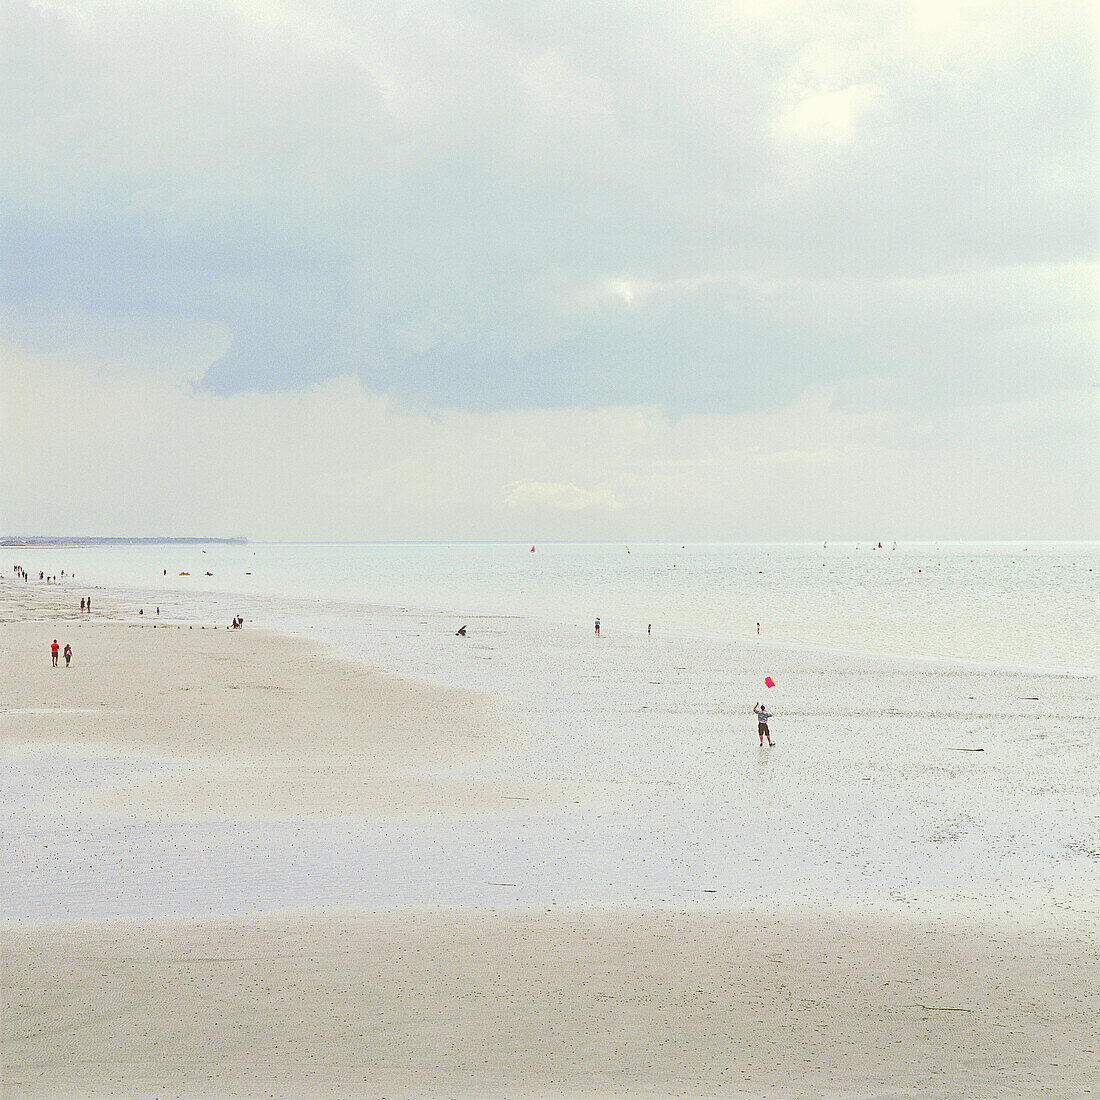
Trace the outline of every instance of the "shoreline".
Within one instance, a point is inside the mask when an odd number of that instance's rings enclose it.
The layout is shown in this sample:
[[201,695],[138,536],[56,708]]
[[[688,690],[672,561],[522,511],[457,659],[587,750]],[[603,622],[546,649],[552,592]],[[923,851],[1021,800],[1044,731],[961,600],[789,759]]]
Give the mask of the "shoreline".
[[[99,578],[112,587],[130,589],[134,600],[168,600],[183,608],[223,608],[241,599],[262,610],[285,593],[284,626],[296,600],[303,618],[314,601],[335,608],[404,607],[442,615],[522,615],[553,629],[591,631],[591,614],[600,613],[607,631],[645,631],[648,621],[663,636],[756,643],[755,622],[763,619],[763,640],[782,647],[803,647],[818,652],[972,664],[982,667],[1100,675],[1100,655],[1090,625],[1100,609],[1091,566],[1100,571],[1093,545],[1032,547],[1033,554],[1018,553],[1008,545],[944,550],[939,556],[915,547],[886,557],[840,551],[825,555],[809,546],[711,547],[638,544],[632,559],[614,544],[547,546],[544,556],[521,553],[514,544],[459,545],[383,543],[363,547],[276,545],[168,553],[152,550],[42,552],[32,564]],[[195,574],[176,579],[177,569]]]
[[[468,608],[450,609],[412,604],[385,604],[359,601],[279,596],[266,597],[255,594],[210,591],[195,593],[188,590],[82,584],[70,590],[66,582],[56,582],[48,587],[56,591],[95,591],[115,605],[117,621],[145,627],[132,611],[122,611],[118,605],[126,598],[144,607],[143,599],[155,606],[158,600],[179,598],[212,606],[221,603],[228,606],[260,603],[311,608],[321,605],[335,610],[364,615],[416,614],[439,618],[508,620],[512,619],[555,628],[576,629],[588,634],[588,624],[572,619],[559,619],[537,614],[507,614]],[[652,638],[685,642],[738,647],[744,649],[815,655],[824,657],[944,669],[957,668],[985,672],[1100,680],[1100,667],[1032,664],[1009,661],[851,649],[841,647],[752,637],[661,629]],[[316,643],[318,637],[307,629],[250,625],[250,630],[264,629]],[[614,626],[614,633],[638,639],[648,636],[642,626]],[[163,617],[161,621],[174,625],[198,624],[198,619]],[[338,642],[322,642],[353,661],[360,658],[340,650]],[[216,628],[225,624],[211,623]]]

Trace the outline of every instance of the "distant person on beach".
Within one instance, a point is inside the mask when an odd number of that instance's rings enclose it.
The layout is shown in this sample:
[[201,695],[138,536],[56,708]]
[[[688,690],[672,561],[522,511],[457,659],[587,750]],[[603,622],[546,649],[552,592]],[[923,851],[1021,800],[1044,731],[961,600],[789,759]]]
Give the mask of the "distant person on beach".
[[58,661],[59,645],[56,639],[52,643],[51,647],[52,663],[52,667],[58,667]]
[[63,654],[66,663],[66,667],[69,667],[72,655],[72,650],[71,645],[67,643],[64,648]]
[[90,596],[86,600],[86,609],[89,613],[92,607]]
[[758,702],[753,709],[758,719],[758,730],[761,747],[763,743],[766,736],[770,747],[774,744],[771,738],[767,720],[773,715]]
[[647,625],[647,635],[651,635],[652,624]]
[[595,622],[595,635],[598,636],[600,635],[600,619],[596,617]]
[[761,628],[759,621],[756,625],[756,632],[759,637],[761,630]]
[[80,606],[80,610],[83,612],[85,609],[85,599],[81,597]]

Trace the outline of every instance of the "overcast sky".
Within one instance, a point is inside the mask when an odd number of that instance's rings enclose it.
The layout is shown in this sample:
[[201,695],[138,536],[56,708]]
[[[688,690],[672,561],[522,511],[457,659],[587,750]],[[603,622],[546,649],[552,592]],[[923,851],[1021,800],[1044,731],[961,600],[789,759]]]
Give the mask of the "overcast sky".
[[0,215],[3,219],[0,345],[0,534],[242,534],[255,539],[1100,538],[1100,384],[1097,22],[1090,2],[729,2],[225,0],[5,1],[0,10]]

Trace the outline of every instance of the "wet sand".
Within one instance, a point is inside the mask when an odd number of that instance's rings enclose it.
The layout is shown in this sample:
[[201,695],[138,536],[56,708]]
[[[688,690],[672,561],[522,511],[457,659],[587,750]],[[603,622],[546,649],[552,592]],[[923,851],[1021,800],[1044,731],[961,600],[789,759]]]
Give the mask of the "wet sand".
[[[312,643],[258,631],[140,621],[97,594],[95,614],[81,617],[61,590],[29,592],[7,582],[0,591],[0,655],[7,673],[0,717],[6,755],[49,751],[56,770],[30,792],[13,789],[4,850],[26,852],[41,834],[49,849],[28,874],[6,865],[3,943],[3,1096],[439,1096],[634,1095],[896,1097],[1088,1096],[1100,1077],[1094,1030],[1100,1009],[1096,933],[1048,921],[860,913],[819,897],[801,910],[738,898],[734,871],[714,909],[694,912],[650,906],[390,905],[351,913],[306,905],[301,912],[190,913],[171,919],[57,920],[67,908],[32,895],[57,872],[54,842],[68,837],[67,858],[90,863],[80,889],[93,892],[119,870],[96,863],[81,828],[140,828],[150,820],[207,821],[230,833],[250,822],[401,820],[412,835],[475,818],[491,840],[509,814],[529,820],[564,803],[598,807],[599,787],[494,771],[494,758],[532,749],[487,695],[393,676],[338,658]],[[73,667],[49,668],[51,638],[74,645]],[[137,887],[171,892],[159,860]],[[568,864],[548,860],[538,873],[548,880],[571,873]],[[92,896],[61,898],[76,915],[93,911]],[[200,860],[172,865],[199,879],[213,871]],[[116,775],[93,772],[98,759],[127,762]],[[1091,685],[1059,681],[1064,692],[1089,692]]]

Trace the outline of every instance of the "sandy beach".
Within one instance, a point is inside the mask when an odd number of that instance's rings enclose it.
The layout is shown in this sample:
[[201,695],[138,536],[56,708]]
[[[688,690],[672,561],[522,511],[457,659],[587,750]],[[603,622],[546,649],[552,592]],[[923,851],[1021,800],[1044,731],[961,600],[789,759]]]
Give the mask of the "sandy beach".
[[[494,791],[492,781],[450,780],[441,771],[477,753],[507,745],[507,730],[494,723],[488,701],[477,694],[389,676],[337,658],[309,643],[260,631],[234,631],[212,625],[77,621],[48,626],[35,622],[4,623],[4,651],[16,697],[7,701],[0,723],[5,740],[43,747],[49,745],[203,764],[174,769],[170,775],[139,771],[89,797],[89,814],[124,805],[133,813],[203,816],[301,816],[316,812],[365,816],[491,804],[516,791]],[[54,669],[40,658],[51,628],[72,643],[76,656],[70,668]]]
[[[734,788],[664,787],[592,755],[581,770],[560,766],[532,715],[513,716],[514,699],[371,669],[298,638],[210,622],[152,623],[97,592],[95,614],[81,617],[69,591],[5,582],[0,591],[0,655],[7,673],[0,709],[6,763],[3,1096],[588,1096],[1071,1097],[1093,1095],[1100,1073],[1093,1023],[1100,1014],[1094,927],[1096,854],[1085,832],[1051,841],[1008,809],[1087,790],[1097,703],[1093,679],[1017,677],[941,666],[875,666],[862,659],[793,654],[780,669],[823,668],[849,688],[859,673],[887,682],[897,723],[930,712],[925,738],[896,767],[859,760],[850,742],[803,751],[803,771],[776,758],[729,770]],[[700,835],[674,845],[651,895],[627,826],[649,816],[643,842],[733,815],[728,790],[740,791],[762,828],[775,818],[804,845],[710,852]],[[899,815],[895,827],[936,892],[875,861],[875,837],[837,826],[892,799],[930,807],[910,839]],[[946,722],[930,701],[946,693],[973,704],[946,717],[993,753],[1000,774],[976,771],[934,738]],[[1031,756],[1035,694],[1057,699],[1050,735],[1062,738],[1058,762]],[[822,702],[790,702],[807,727],[837,720],[844,692],[814,687]],[[492,644],[545,663],[548,653],[504,623]],[[669,775],[695,775],[710,746],[678,744]],[[748,877],[761,851],[801,898]],[[949,792],[974,790],[979,775],[996,797],[961,814]],[[49,642],[72,643],[73,667],[50,668]],[[599,874],[641,898],[629,905],[595,888]],[[966,873],[965,890],[942,880],[949,852]],[[628,669],[643,642],[610,640]],[[800,806],[816,789],[830,812],[810,817]],[[835,844],[853,847],[849,869],[832,869]],[[1050,903],[1024,910],[1002,884]],[[652,693],[637,702],[639,722],[660,710]],[[550,821],[577,840],[562,855]],[[240,835],[252,838],[233,864],[225,854]],[[672,893],[677,866],[695,893]],[[1064,871],[1068,901],[1053,891]],[[615,735],[609,711],[596,724]]]
[[140,922],[9,930],[6,939],[6,1096],[444,1096],[647,1095],[831,1097],[1087,1096],[1097,1081],[1095,954],[1083,943],[977,927],[796,917],[780,913],[718,916],[642,912],[515,914],[468,910],[254,921]]

